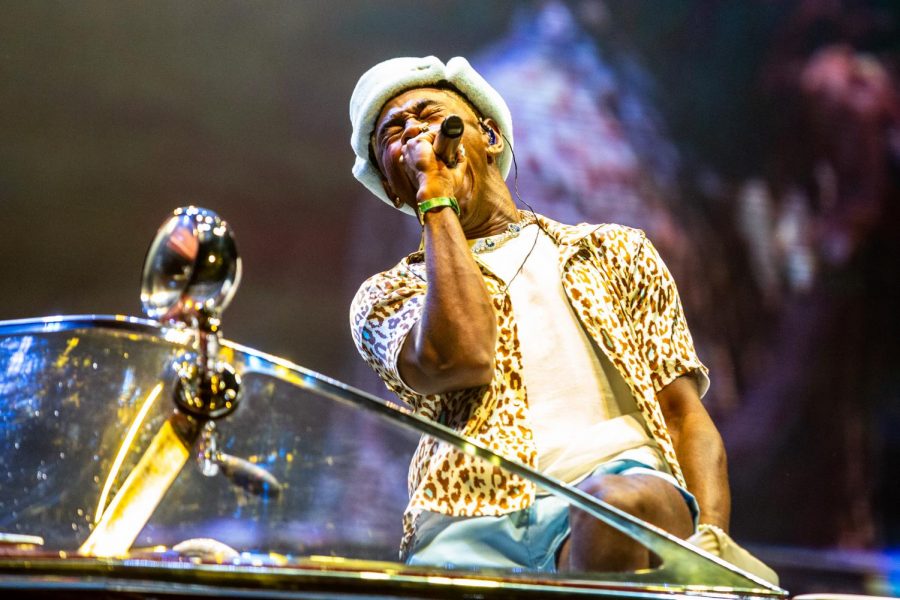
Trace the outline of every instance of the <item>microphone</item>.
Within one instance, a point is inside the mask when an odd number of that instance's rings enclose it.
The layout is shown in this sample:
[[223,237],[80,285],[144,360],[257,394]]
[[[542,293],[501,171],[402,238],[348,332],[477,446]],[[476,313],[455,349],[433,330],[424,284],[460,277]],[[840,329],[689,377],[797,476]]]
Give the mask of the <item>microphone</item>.
[[442,123],[433,144],[435,154],[448,166],[452,168],[457,164],[457,154],[461,141],[461,137],[464,130],[464,125],[462,119],[456,115],[449,115]]

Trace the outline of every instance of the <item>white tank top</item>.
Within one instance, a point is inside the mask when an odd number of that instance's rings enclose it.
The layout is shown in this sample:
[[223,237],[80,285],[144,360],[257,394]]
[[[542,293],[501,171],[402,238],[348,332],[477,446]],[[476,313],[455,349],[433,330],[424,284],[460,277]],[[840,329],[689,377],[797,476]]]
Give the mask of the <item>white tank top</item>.
[[529,406],[530,422],[538,452],[538,468],[544,473],[568,483],[574,483],[587,476],[598,464],[620,458],[634,459],[660,471],[669,471],[656,443],[649,433],[629,388],[615,367],[585,332],[567,298],[561,282],[558,247],[536,224],[530,224],[518,236],[499,243],[493,250],[476,255],[494,274],[507,283],[517,327],[523,364],[523,377]]

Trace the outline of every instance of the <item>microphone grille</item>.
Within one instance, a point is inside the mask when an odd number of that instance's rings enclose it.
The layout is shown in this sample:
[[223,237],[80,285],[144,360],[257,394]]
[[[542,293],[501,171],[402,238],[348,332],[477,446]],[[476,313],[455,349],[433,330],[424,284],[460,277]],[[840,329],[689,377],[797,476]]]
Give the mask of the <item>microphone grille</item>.
[[464,125],[462,119],[456,115],[450,115],[445,119],[441,125],[441,133],[445,136],[452,138],[456,138],[461,136],[464,129]]

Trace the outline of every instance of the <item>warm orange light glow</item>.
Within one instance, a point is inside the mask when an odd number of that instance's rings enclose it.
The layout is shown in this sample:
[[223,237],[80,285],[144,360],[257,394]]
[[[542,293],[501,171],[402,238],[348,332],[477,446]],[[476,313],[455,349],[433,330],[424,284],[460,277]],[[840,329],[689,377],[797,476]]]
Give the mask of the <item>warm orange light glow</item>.
[[106,506],[106,502],[111,488],[118,474],[125,457],[138,431],[146,416],[162,389],[163,383],[158,383],[147,396],[124,438],[109,472],[103,487],[94,516],[94,523],[98,523]]

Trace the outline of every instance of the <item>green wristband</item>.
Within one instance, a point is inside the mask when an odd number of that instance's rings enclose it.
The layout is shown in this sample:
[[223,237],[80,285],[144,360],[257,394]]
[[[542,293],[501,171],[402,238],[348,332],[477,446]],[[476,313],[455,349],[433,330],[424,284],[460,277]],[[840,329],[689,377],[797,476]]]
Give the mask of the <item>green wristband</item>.
[[418,214],[421,225],[424,225],[424,214],[429,211],[439,207],[451,207],[459,217],[460,211],[459,206],[455,198],[451,197],[435,197],[424,201],[418,204]]

